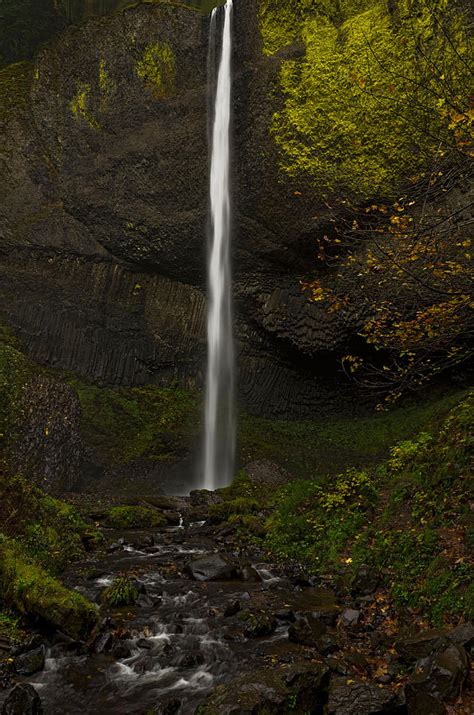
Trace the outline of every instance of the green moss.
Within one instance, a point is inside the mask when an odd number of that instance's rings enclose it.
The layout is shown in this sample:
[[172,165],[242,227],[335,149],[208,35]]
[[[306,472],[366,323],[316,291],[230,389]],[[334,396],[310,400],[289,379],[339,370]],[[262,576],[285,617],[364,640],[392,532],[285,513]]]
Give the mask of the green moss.
[[6,639],[13,642],[21,640],[22,633],[20,625],[20,617],[14,612],[7,609],[2,609],[0,606],[0,638]]
[[2,600],[16,609],[19,613],[43,619],[72,637],[81,639],[87,637],[97,622],[97,609],[82,596],[75,591],[71,591],[49,575],[32,561],[26,558],[16,544],[3,537],[0,543],[0,591]]
[[174,53],[167,41],[148,45],[145,50],[142,57],[136,64],[136,74],[141,78],[157,97],[164,98],[172,95],[175,89],[176,75],[176,61]]
[[102,594],[102,603],[111,607],[118,607],[131,605],[135,604],[139,594],[132,581],[128,576],[118,576],[109,587],[104,590]]
[[150,508],[139,506],[118,506],[110,508],[106,518],[108,525],[116,529],[129,528],[156,528],[166,525],[166,519],[161,512]]
[[76,120],[83,119],[92,128],[96,130],[100,129],[100,124],[90,109],[92,94],[92,88],[90,84],[83,82],[77,84],[76,95],[71,99],[70,106],[72,114]]
[[322,478],[326,475],[334,475],[351,466],[362,467],[379,462],[387,456],[389,449],[393,444],[411,436],[425,425],[437,419],[442,419],[453,405],[459,402],[465,391],[443,395],[421,403],[407,403],[388,412],[370,413],[365,416],[354,416],[350,418],[328,417],[324,419],[308,421],[293,421],[271,420],[242,414],[239,422],[240,430],[239,438],[241,451],[247,462],[254,459],[267,458],[284,466],[296,477]]
[[[391,15],[385,0],[348,3],[322,3],[318,10],[309,2],[268,2],[261,6],[261,25],[264,52],[271,54],[298,38],[307,48],[303,59],[284,61],[281,66],[278,83],[282,98],[282,108],[274,114],[271,132],[281,151],[281,169],[289,177],[309,179],[320,193],[348,192],[359,200],[391,193],[411,176],[424,170],[442,141],[450,145],[453,140],[443,108],[444,97],[451,96],[461,103],[466,103],[465,34],[460,17],[443,9],[449,41],[438,29],[436,15],[444,0],[429,4],[421,0],[415,3],[401,2],[396,18]],[[439,70],[439,77],[433,72],[433,65]]]
[[143,456],[151,460],[166,461],[174,459],[197,430],[198,426],[198,401],[195,393],[177,388],[162,388],[152,385],[142,387],[113,389],[100,387],[82,382],[71,378],[70,383],[76,390],[80,399],[83,417],[82,426],[83,437],[97,452],[99,456],[115,464],[124,464]]
[[11,476],[6,469],[0,469],[0,521],[4,533],[13,539],[20,546],[23,553],[51,573],[55,575],[63,571],[68,564],[84,556],[82,537],[91,533],[90,528],[75,509],[71,506],[44,494],[44,492],[27,481],[19,475]]

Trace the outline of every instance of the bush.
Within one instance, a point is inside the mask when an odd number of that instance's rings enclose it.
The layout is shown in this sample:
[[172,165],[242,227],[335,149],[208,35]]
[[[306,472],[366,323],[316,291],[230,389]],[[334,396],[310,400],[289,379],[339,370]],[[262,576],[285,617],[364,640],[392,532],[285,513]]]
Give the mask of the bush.
[[117,506],[110,509],[106,518],[108,525],[117,529],[146,528],[157,528],[166,525],[166,518],[158,511],[147,507],[135,506]]
[[116,607],[134,605],[139,595],[138,591],[129,577],[121,575],[115,578],[112,584],[102,592],[102,603],[111,607]]

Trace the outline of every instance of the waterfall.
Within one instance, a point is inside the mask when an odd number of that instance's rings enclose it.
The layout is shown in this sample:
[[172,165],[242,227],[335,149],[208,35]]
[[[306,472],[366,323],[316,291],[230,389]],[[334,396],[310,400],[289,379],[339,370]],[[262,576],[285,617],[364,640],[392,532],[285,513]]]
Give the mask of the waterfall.
[[[230,251],[231,230],[230,179],[230,130],[231,100],[232,0],[228,0],[223,9],[224,21],[216,84],[210,79],[212,88],[215,93],[210,119],[212,126],[210,133],[211,149],[210,194],[211,221],[208,251],[208,307],[207,324],[208,356],[205,410],[204,487],[212,490],[229,484],[233,476],[233,469],[235,445],[234,384],[234,353],[232,323],[232,305]],[[223,8],[214,8],[211,18],[209,64],[211,74],[215,65],[214,58],[219,21]]]

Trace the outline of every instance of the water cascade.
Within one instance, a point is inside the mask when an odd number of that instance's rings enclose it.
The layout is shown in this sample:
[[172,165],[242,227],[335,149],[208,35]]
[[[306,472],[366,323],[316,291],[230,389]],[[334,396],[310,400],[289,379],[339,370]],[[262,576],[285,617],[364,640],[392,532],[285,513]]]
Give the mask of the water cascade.
[[[229,484],[232,478],[235,446],[234,383],[234,351],[233,340],[230,250],[231,228],[230,181],[230,132],[231,100],[232,0],[228,0],[224,8],[214,8],[211,18],[210,43],[210,76],[215,64],[213,61],[220,17],[224,13],[224,21],[214,98],[210,119],[213,128],[210,133],[211,147],[210,193],[211,221],[208,255],[208,315],[207,319],[208,353],[205,412],[204,487],[212,490]],[[211,77],[211,88],[214,84]]]

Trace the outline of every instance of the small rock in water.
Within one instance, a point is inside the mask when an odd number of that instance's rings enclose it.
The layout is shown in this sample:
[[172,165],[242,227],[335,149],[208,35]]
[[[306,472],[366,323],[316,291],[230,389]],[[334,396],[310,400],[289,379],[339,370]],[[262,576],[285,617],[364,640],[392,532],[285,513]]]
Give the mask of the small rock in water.
[[276,619],[272,616],[264,612],[246,610],[239,613],[239,618],[244,624],[244,632],[247,637],[252,638],[267,636],[274,632],[276,625]]
[[254,582],[256,583],[262,580],[257,571],[252,566],[248,565],[244,565],[239,571],[238,575],[241,580],[249,582]]
[[186,566],[193,578],[199,581],[224,581],[236,579],[238,575],[236,564],[223,555],[217,554],[210,555],[193,561]]
[[279,610],[274,614],[277,619],[281,621],[288,622],[293,622],[297,619],[294,613],[291,609],[287,608],[284,608]]
[[173,698],[162,703],[158,705],[154,712],[158,715],[177,715],[181,707],[181,701],[175,698]]
[[15,669],[18,674],[27,676],[39,672],[44,668],[45,660],[45,648],[43,644],[37,648],[33,650],[17,656],[14,660],[14,665]]
[[42,715],[43,711],[40,698],[33,686],[26,684],[21,684],[14,687],[7,697],[2,709],[2,715]]
[[136,643],[137,647],[149,650],[153,648],[153,647],[152,643],[145,638],[139,638]]
[[233,601],[227,605],[226,609],[224,611],[224,617],[232,617],[236,615],[241,609],[241,605],[239,600],[238,599],[234,601]]

